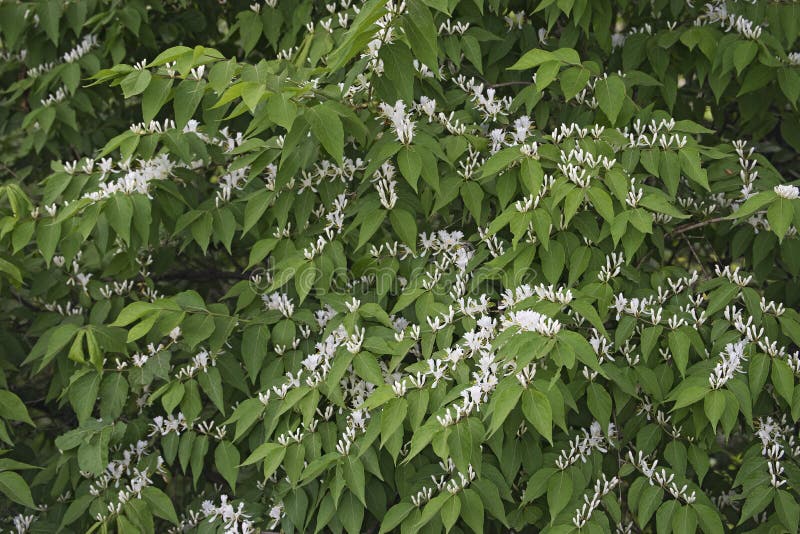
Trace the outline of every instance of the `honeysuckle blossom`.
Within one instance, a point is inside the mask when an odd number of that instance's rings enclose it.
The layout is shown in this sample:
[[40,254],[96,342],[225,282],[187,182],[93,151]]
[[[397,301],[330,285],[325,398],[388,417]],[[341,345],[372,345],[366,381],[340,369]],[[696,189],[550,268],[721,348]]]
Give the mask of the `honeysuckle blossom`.
[[782,184],[774,187],[774,191],[779,197],[791,200],[795,199],[800,198],[800,190],[797,186]]
[[399,100],[392,106],[382,102],[379,107],[382,114],[389,122],[399,142],[405,145],[409,145],[412,141],[414,136],[415,122],[411,120],[410,116],[406,111],[406,104]]

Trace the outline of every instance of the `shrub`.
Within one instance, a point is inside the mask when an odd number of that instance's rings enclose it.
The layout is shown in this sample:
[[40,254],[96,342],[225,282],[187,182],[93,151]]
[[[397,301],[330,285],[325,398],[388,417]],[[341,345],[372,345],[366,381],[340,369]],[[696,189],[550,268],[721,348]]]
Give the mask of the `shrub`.
[[310,2],[43,2],[0,5],[3,64],[0,266],[5,356],[0,377],[0,439],[12,448],[0,456],[0,507],[16,532],[232,532],[539,532],[798,532],[798,443],[800,344],[800,204],[797,185],[800,61],[796,51],[800,5],[788,2],[589,1],[431,0]]

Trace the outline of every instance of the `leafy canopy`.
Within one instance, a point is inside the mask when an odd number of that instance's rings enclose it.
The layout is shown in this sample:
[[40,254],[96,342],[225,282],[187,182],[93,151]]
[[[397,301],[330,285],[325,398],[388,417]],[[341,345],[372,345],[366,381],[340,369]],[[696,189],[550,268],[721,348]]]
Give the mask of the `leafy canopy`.
[[800,352],[800,203],[797,183],[800,119],[799,3],[790,2],[420,0],[213,2],[41,1],[0,3],[0,171],[0,329],[4,350],[0,378],[0,515],[15,532],[508,532],[797,532],[800,520],[798,442]]

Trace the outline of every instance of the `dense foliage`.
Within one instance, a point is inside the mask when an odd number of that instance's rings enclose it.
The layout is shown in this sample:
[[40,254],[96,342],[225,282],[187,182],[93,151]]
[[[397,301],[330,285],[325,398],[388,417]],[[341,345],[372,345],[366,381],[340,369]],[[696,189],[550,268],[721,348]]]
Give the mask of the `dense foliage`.
[[781,1],[472,0],[204,1],[0,1],[0,306],[0,442],[0,527],[9,532],[348,532],[797,532],[800,521],[800,312],[800,193],[797,186],[800,150],[800,3]]

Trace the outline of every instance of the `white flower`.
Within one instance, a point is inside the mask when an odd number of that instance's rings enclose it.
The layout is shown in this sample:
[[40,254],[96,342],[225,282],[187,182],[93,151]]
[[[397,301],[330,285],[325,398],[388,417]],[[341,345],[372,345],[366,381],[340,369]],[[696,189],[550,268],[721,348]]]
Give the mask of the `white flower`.
[[286,317],[291,317],[294,312],[295,307],[293,301],[287,294],[283,293],[273,292],[275,293],[262,295],[262,300],[264,303],[266,309],[271,310],[276,310]]
[[379,104],[382,115],[389,120],[397,136],[398,141],[405,145],[410,144],[413,138],[415,123],[406,112],[406,106],[402,101],[398,100],[394,106],[384,103]]
[[180,327],[176,326],[175,328],[170,331],[168,335],[173,341],[174,343],[181,336],[182,332]]
[[544,336],[552,337],[560,331],[561,327],[561,323],[557,320],[548,317],[532,310],[523,310],[516,312],[510,312],[508,317],[502,317],[503,328],[505,329],[516,325],[521,331],[530,332],[536,332]]
[[795,199],[800,198],[800,190],[797,186],[789,185],[782,184],[774,187],[774,192],[780,197],[791,200]]
[[719,389],[735,376],[735,372],[744,372],[742,368],[742,363],[747,360],[743,352],[748,342],[741,340],[735,343],[728,343],[720,355],[722,360],[717,364],[709,377],[709,384],[714,389]]
[[419,103],[415,107],[420,111],[425,114],[428,118],[428,122],[432,121],[435,115],[436,101],[435,99],[431,99],[426,96],[422,96]]

